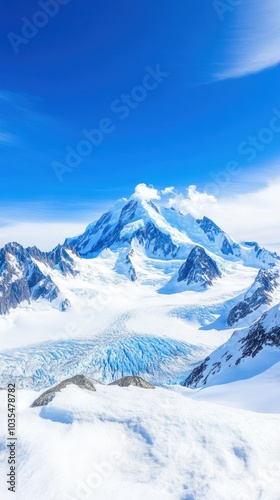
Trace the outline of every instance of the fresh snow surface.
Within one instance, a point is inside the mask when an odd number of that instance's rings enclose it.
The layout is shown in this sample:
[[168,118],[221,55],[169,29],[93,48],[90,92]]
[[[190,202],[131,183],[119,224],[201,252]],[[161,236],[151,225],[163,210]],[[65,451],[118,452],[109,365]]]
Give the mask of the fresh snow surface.
[[197,400],[216,403],[227,406],[249,410],[262,413],[280,413],[280,361],[258,375],[243,380],[211,386],[204,388],[195,390],[178,387],[177,385],[176,390]]
[[[28,407],[38,394],[25,391],[18,391],[18,479],[17,492],[12,497],[19,500],[86,500],[209,500],[256,500],[260,499],[279,500],[280,456],[280,415],[266,415],[193,400],[173,391],[159,388],[148,390],[131,387],[127,388],[101,386],[97,385],[94,393],[70,385],[56,396],[48,406],[37,408]],[[12,494],[5,490],[6,458],[6,391],[0,391],[0,416],[1,422],[0,447],[1,500],[9,500]]]

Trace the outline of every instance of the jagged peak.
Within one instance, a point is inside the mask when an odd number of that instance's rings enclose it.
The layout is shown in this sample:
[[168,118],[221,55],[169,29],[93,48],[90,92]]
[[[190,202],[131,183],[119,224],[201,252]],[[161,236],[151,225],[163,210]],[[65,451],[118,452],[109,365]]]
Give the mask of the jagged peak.
[[191,251],[186,261],[179,270],[178,275],[177,282],[185,282],[189,285],[196,284],[200,285],[204,287],[213,285],[213,280],[221,277],[221,273],[216,263],[206,252],[203,248],[199,246],[195,246]]

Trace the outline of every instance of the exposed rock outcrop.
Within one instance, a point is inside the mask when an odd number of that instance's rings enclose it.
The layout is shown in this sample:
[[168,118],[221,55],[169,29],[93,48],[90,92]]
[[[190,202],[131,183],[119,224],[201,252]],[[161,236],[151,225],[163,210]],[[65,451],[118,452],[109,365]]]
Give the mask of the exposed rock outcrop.
[[253,284],[245,295],[243,300],[236,305],[230,312],[228,316],[227,322],[229,326],[233,326],[235,324],[241,319],[243,319],[264,305],[269,305],[272,301],[272,293],[278,286],[279,271],[273,269],[261,269],[258,274]]
[[125,387],[134,386],[147,389],[154,389],[155,387],[140,377],[136,376],[126,376],[108,385],[117,385],[121,387]]
[[197,285],[203,287],[212,286],[214,280],[221,277],[221,273],[216,263],[205,251],[202,247],[197,246],[192,249],[188,258],[179,270],[178,275],[177,282],[185,282],[189,286],[193,285]]
[[46,391],[42,394],[32,403],[31,407],[39,407],[48,405],[51,401],[55,398],[56,394],[68,386],[72,384],[76,385],[82,389],[85,389],[91,391],[96,391],[95,385],[101,383],[91,379],[83,375],[77,375],[73,377],[65,380],[60,383],[54,387]]

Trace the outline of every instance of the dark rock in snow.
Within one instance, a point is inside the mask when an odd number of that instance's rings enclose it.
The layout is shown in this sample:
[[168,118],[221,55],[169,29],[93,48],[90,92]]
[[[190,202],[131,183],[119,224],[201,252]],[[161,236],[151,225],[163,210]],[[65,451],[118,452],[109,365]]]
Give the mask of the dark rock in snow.
[[108,385],[117,385],[121,387],[125,387],[134,386],[147,389],[155,389],[155,386],[154,386],[146,381],[140,377],[136,376],[126,376]]
[[[192,388],[201,387],[215,383],[224,383],[231,381],[238,380],[238,372],[235,368],[243,364],[240,374],[240,378],[244,378],[246,371],[246,360],[249,358],[253,359],[259,355],[264,348],[268,349],[266,353],[266,364],[263,365],[263,371],[269,367],[269,360],[271,356],[271,365],[275,364],[275,350],[280,350],[280,313],[279,304],[262,315],[260,319],[251,326],[251,327],[236,331],[227,342],[217,349],[192,371],[185,381],[184,385]],[[251,361],[249,365],[249,374],[251,378],[254,373],[254,366]],[[256,366],[256,374],[260,373],[261,366],[257,361]],[[219,374],[218,382],[215,376]],[[232,372],[234,371],[235,378],[233,378]]]
[[91,391],[96,391],[95,384],[100,384],[100,382],[91,379],[83,375],[77,375],[65,380],[60,383],[54,387],[46,391],[42,394],[32,403],[31,407],[39,407],[47,405],[53,400],[57,392],[59,392],[69,385],[73,384],[76,385],[82,389],[85,389]]
[[157,228],[152,222],[148,222],[144,227],[136,231],[134,236],[143,247],[150,253],[159,257],[164,257],[175,258],[178,252],[178,248],[172,241],[170,235],[164,233]]
[[271,304],[272,298],[271,294],[278,286],[279,271],[272,269],[261,269],[258,274],[253,284],[245,295],[244,300],[237,304],[230,312],[227,321],[228,325],[232,326],[237,323],[241,319],[243,319],[262,306]]
[[212,220],[206,217],[205,216],[202,220],[198,219],[197,222],[206,235],[208,237],[209,241],[214,242],[216,241],[217,237],[222,238],[222,243],[220,249],[223,254],[227,255],[234,254],[233,248],[226,235]]
[[74,261],[68,252],[70,249],[73,253],[77,253],[74,247],[69,245],[58,245],[55,249],[50,252],[44,252],[40,251],[37,247],[30,247],[26,249],[28,255],[36,260],[45,264],[53,269],[57,269],[64,275],[71,274],[69,275],[76,276],[77,272],[74,267]]

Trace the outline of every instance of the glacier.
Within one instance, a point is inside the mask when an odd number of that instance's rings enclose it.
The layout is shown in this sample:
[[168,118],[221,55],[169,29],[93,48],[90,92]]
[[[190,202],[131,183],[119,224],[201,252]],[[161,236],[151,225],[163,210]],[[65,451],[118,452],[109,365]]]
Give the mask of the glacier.
[[54,342],[31,346],[20,349],[14,349],[0,353],[0,387],[5,388],[12,379],[20,390],[21,388],[39,390],[49,387],[65,378],[69,378],[77,374],[87,375],[102,382],[110,383],[119,378],[129,375],[139,375],[152,383],[161,384],[169,384],[183,381],[187,370],[191,371],[192,367],[205,353],[205,349],[185,342],[172,339],[154,337],[147,335],[132,335],[118,337],[118,333],[112,331],[109,339],[101,333],[97,339]]

